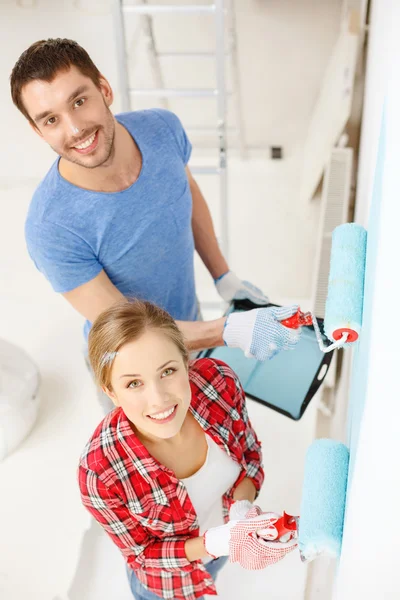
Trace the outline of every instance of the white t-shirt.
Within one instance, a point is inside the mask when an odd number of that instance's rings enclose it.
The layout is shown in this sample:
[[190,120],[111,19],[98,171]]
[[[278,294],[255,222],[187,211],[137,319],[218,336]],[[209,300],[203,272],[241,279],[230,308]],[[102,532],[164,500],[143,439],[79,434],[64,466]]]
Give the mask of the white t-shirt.
[[[181,479],[186,488],[198,518],[200,531],[200,535],[212,527],[223,525],[222,497],[226,492],[235,482],[240,474],[241,468],[230,456],[216,444],[209,435],[205,434],[208,447],[205,462],[199,470],[188,478]],[[207,562],[213,558],[205,557],[202,562]]]

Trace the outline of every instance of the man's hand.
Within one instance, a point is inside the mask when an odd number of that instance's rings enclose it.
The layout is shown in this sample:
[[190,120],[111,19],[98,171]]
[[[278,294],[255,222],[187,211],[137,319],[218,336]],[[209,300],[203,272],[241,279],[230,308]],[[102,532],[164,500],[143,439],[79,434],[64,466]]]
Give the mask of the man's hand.
[[260,361],[272,358],[282,350],[294,349],[301,335],[301,328],[293,329],[283,326],[280,322],[296,313],[298,309],[297,304],[292,306],[279,308],[271,307],[250,310],[248,311],[231,313],[226,321],[223,333],[224,343],[229,347],[240,347],[244,352],[246,357],[254,358]]
[[257,305],[264,305],[269,303],[268,297],[264,295],[261,290],[249,282],[240,280],[232,271],[228,271],[216,280],[215,283],[218,293],[225,301],[229,303],[233,300],[239,300],[248,299]]

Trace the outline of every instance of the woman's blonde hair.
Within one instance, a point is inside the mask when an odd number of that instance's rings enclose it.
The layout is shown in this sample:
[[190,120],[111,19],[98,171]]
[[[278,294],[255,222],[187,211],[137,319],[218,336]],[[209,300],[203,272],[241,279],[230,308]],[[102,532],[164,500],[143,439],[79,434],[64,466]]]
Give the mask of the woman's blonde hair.
[[112,306],[100,314],[94,322],[89,334],[88,343],[89,359],[96,379],[99,385],[111,390],[111,375],[113,360],[122,346],[137,339],[146,331],[150,329],[162,331],[177,347],[187,367],[189,357],[182,333],[169,313],[157,306],[147,301],[136,300],[124,300]]

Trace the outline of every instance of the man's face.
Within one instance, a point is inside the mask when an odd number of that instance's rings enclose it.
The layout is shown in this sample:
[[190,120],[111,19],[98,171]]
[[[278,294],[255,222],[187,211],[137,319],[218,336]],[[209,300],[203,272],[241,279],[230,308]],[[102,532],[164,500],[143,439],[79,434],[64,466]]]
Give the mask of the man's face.
[[35,125],[35,130],[51,147],[58,154],[66,160],[87,168],[94,168],[105,164],[112,154],[115,129],[115,120],[109,108],[113,98],[112,91],[106,79],[101,79],[101,89],[97,88],[91,79],[82,74],[76,67],[72,66],[68,71],[60,71],[52,81],[35,80],[25,85],[22,91],[22,99],[25,107]]

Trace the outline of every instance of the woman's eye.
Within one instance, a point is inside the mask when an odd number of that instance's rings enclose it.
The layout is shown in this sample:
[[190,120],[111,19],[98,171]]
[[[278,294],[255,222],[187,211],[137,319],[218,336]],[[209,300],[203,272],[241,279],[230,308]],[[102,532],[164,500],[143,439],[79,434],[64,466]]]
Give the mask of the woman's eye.
[[48,119],[45,124],[48,125],[52,125],[55,121],[55,117],[52,117]]
[[164,375],[166,376],[171,375],[174,371],[175,373],[175,369],[171,368],[167,368],[169,369],[165,369],[163,373],[163,377]]
[[135,380],[131,382],[130,383],[128,386],[130,388],[136,388],[140,386],[141,384],[139,380]]
[[79,107],[80,106],[82,106],[85,101],[85,99],[83,98],[80,99],[75,102],[75,105]]

